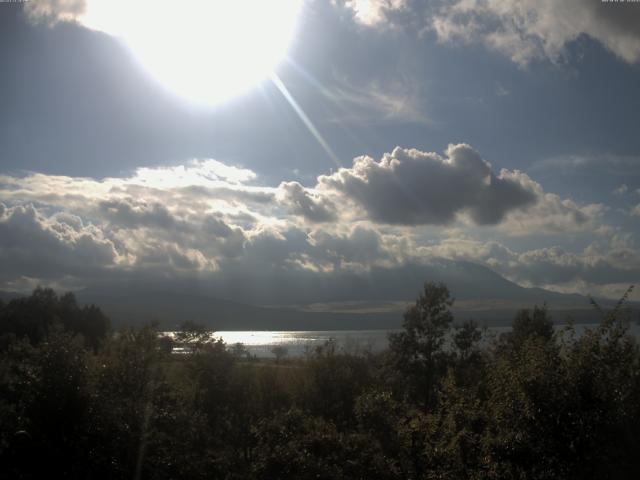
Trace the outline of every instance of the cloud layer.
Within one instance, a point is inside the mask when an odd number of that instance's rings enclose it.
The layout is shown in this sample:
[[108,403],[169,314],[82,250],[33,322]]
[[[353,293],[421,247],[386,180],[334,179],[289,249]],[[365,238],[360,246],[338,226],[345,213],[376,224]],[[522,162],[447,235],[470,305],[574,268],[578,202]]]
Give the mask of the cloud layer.
[[549,60],[554,63],[561,62],[567,57],[567,46],[585,36],[600,43],[607,49],[625,62],[636,63],[640,60],[640,32],[637,27],[640,20],[640,8],[633,2],[604,2],[600,0],[567,0],[560,2],[549,0],[470,0],[420,2],[406,0],[349,0],[343,4],[353,11],[354,19],[367,26],[391,26],[421,19],[422,31],[433,31],[440,42],[468,44],[480,43],[507,56],[516,63],[524,66],[535,60]]
[[479,42],[508,56],[516,63],[525,65],[533,60],[547,59],[559,63],[566,55],[568,45],[585,35],[599,42],[618,57],[629,63],[637,63],[640,59],[640,35],[637,26],[640,16],[640,10],[630,2],[609,3],[598,0],[570,0],[561,2],[529,0],[484,1],[478,0],[460,0],[452,6],[443,6],[433,20],[433,27],[441,41]]
[[[147,283],[194,280],[226,293],[249,287],[255,301],[269,302],[295,294],[316,302],[315,288],[327,299],[346,294],[338,292],[337,275],[356,285],[369,275],[396,277],[402,271],[443,258],[479,262],[523,284],[553,286],[608,284],[630,280],[639,265],[633,237],[613,237],[612,244],[595,243],[581,251],[566,250],[554,244],[554,239],[569,232],[579,235],[605,229],[601,221],[602,205],[581,205],[546,191],[523,172],[502,170],[498,174],[469,144],[450,145],[443,155],[398,147],[378,160],[358,156],[351,167],[318,177],[316,185],[308,188],[295,181],[282,182],[278,187],[259,186],[254,172],[211,160],[192,160],[181,166],[137,169],[131,177],[95,179],[36,174],[0,177],[0,288],[37,282],[83,286],[134,279]],[[480,240],[487,235],[504,239],[512,237],[548,237],[547,246],[521,252],[495,240]]]

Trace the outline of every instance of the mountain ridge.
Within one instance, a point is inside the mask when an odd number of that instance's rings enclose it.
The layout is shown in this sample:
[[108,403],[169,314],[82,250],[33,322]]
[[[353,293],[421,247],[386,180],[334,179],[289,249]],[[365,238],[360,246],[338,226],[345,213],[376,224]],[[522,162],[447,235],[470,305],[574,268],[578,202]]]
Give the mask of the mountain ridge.
[[[249,295],[245,301],[217,296],[215,291],[199,292],[187,289],[169,289],[158,286],[128,285],[89,288],[75,292],[80,304],[96,304],[111,318],[115,326],[134,325],[156,320],[163,329],[175,329],[185,320],[197,321],[217,330],[319,330],[399,328],[402,322],[402,312],[415,300],[425,281],[442,281],[447,285],[456,301],[452,309],[457,322],[471,318],[489,326],[509,324],[518,309],[546,303],[556,322],[562,323],[568,316],[585,323],[598,321],[598,312],[592,308],[587,297],[576,294],[564,294],[537,288],[528,288],[515,284],[487,267],[471,262],[440,259],[426,265],[387,271],[373,269],[366,277],[349,275],[337,280],[337,294],[332,297],[321,290],[316,302],[260,304],[252,303]],[[339,289],[345,285],[351,285],[351,298],[347,298]],[[0,298],[10,299],[20,294],[0,291]]]

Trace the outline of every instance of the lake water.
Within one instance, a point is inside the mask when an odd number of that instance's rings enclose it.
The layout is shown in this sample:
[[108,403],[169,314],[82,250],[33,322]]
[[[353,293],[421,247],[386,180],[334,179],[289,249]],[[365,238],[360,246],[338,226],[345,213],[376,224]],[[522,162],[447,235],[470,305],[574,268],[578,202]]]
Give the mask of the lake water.
[[[261,358],[275,357],[271,350],[276,346],[286,347],[288,356],[303,356],[306,351],[329,341],[334,341],[338,349],[353,353],[361,352],[365,350],[376,352],[384,350],[388,345],[388,334],[397,330],[336,330],[332,331],[216,331],[214,337],[221,338],[229,346],[241,342],[251,354]],[[489,327],[486,332],[489,337],[509,331],[512,327]],[[581,334],[587,328],[595,328],[594,324],[578,324],[574,325],[577,335]],[[631,327],[631,333],[637,337],[640,335],[640,326],[634,323]],[[557,325],[556,329],[563,329],[564,325]]]
[[215,337],[220,337],[230,346],[236,343],[242,343],[252,355],[259,357],[273,357],[272,348],[276,346],[282,346],[286,348],[289,356],[302,356],[309,349],[323,345],[327,342],[334,341],[338,349],[342,349],[354,353],[366,349],[376,352],[386,349],[388,343],[387,336],[390,331],[384,330],[337,330],[335,331],[220,331],[215,333]]

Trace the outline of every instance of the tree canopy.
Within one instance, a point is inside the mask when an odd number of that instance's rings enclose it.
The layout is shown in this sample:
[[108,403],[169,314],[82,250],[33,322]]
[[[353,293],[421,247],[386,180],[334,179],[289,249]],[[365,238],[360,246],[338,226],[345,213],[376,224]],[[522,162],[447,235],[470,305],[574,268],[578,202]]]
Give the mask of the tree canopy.
[[[105,332],[105,320],[97,307],[78,307],[72,294],[59,296],[47,289],[37,289],[32,296],[0,306],[0,478],[219,479],[474,479],[634,479],[640,477],[640,350],[621,306],[603,315],[603,321],[579,333],[571,327],[557,329],[544,306],[517,312],[512,330],[492,340],[473,320],[454,325],[451,295],[444,284],[426,283],[416,302],[405,313],[403,331],[390,336],[387,352],[349,352],[332,341],[309,350],[305,356],[281,362],[248,358],[240,345],[228,346],[197,325],[187,324],[183,330],[187,340],[205,335],[196,355],[176,355],[154,325],[123,329],[112,335],[99,334],[92,342],[90,332]],[[87,320],[103,327],[86,328]]]

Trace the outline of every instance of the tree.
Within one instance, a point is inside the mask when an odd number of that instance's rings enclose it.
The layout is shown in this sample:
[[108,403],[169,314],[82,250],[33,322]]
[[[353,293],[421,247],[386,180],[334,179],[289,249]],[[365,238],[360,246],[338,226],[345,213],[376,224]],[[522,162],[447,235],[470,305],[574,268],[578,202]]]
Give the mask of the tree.
[[456,326],[453,338],[453,344],[456,358],[454,375],[457,383],[462,386],[476,386],[482,383],[485,375],[485,357],[481,348],[481,344],[483,337],[483,332],[474,320],[467,320],[461,326]]
[[202,350],[205,346],[215,342],[213,335],[213,330],[208,329],[206,326],[193,321],[187,320],[180,325],[180,329],[176,333],[175,340],[184,347],[188,347],[192,353],[196,353]]
[[482,339],[482,331],[478,328],[478,324],[473,320],[468,320],[460,326],[456,327],[456,332],[453,338],[454,344],[462,361],[467,360],[474,352],[474,350]]
[[54,328],[62,327],[64,331],[82,335],[85,341],[95,352],[104,341],[110,328],[109,320],[98,307],[91,305],[80,308],[73,293],[69,292],[59,296],[50,288],[37,287],[29,297],[19,298],[12,300],[3,308],[0,317],[0,334],[10,333],[19,338],[27,337],[34,346],[46,339]]
[[85,338],[86,343],[96,352],[98,349],[104,342],[110,329],[110,321],[97,306],[93,305],[83,306],[81,312],[82,326],[78,333],[82,333]]
[[0,426],[0,478],[79,478],[85,475],[75,475],[84,453],[89,420],[88,407],[90,399],[87,383],[87,356],[80,338],[62,330],[59,325],[51,331],[47,340],[34,347],[27,340],[17,341],[0,356]]
[[362,356],[356,356],[337,351],[337,344],[333,338],[321,345],[317,346],[308,354],[302,370],[304,377],[301,401],[310,412],[333,422],[339,426],[355,423],[354,408],[357,398],[369,388],[372,383],[368,359]]
[[434,403],[435,392],[439,380],[444,375],[446,368],[447,355],[444,349],[446,337],[450,330],[453,318],[450,308],[453,304],[448,288],[442,283],[427,282],[414,305],[408,308],[404,315],[403,332],[389,335],[389,345],[394,365],[401,373],[409,377],[415,399],[423,404],[425,410]]
[[233,356],[239,359],[242,358],[250,358],[250,352],[242,342],[238,342],[234,344],[233,344],[231,348],[231,352]]
[[288,355],[288,348],[282,345],[276,345],[271,349],[271,353],[273,353],[276,358],[276,363],[278,363],[279,364],[282,359]]
[[508,344],[515,349],[519,349],[526,341],[535,341],[545,343],[549,343],[553,338],[554,332],[552,320],[548,312],[546,304],[541,307],[535,306],[533,310],[523,309],[518,311],[514,320],[512,332],[507,333],[505,337]]
[[253,474],[251,478],[306,479],[332,479],[373,478],[380,479],[399,478],[391,473],[393,467],[377,448],[375,443],[360,435],[340,432],[332,423],[297,409],[291,409],[285,412],[279,412],[258,422],[255,432],[256,444],[251,468]]
[[86,477],[94,478],[132,478],[148,447],[149,440],[153,438],[154,419],[161,410],[159,404],[163,399],[158,390],[163,382],[164,373],[159,365],[162,355],[158,347],[158,333],[153,325],[146,325],[140,328],[129,328],[119,331],[117,335],[107,341],[95,361],[97,365],[92,371],[91,380],[93,402],[91,402],[91,436],[84,446],[93,467],[97,470]]
[[171,336],[167,335],[163,335],[158,338],[158,346],[160,351],[165,354],[171,354],[175,345],[175,341]]

